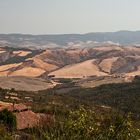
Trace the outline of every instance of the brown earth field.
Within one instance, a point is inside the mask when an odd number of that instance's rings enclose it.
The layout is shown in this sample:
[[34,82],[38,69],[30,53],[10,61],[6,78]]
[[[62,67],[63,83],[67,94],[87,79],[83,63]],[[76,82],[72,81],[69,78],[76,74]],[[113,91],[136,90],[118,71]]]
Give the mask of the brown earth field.
[[[133,77],[140,74],[140,47],[132,46],[107,45],[101,45],[101,46],[81,48],[79,46],[74,48],[55,48],[43,50],[31,50],[22,48],[18,49],[10,48],[6,47],[4,48],[0,48],[0,87],[9,88],[15,87],[17,89],[25,89],[30,90],[32,87],[32,90],[41,90],[50,87],[49,83],[45,84],[50,80],[48,77],[52,76],[55,78],[79,78],[83,79],[95,76],[99,77],[104,76],[113,76],[122,77],[122,76],[126,78]],[[15,82],[17,78],[21,82]],[[31,85],[31,88],[28,88],[28,85]],[[36,87],[34,85],[34,81],[38,82],[35,83]],[[46,81],[41,81],[46,78]],[[54,85],[51,81],[50,83]],[[90,86],[92,83],[90,81]]]
[[17,90],[28,91],[33,91],[44,90],[50,88],[54,87],[52,86],[54,85],[50,82],[39,78],[23,77],[19,76],[17,77],[0,77],[0,87],[5,89],[9,89],[13,88]]
[[138,75],[140,74],[139,70],[140,62],[140,48],[138,47],[132,46],[126,47],[120,46],[111,45],[107,46],[101,46],[90,48],[81,48],[53,49],[49,49],[42,51],[37,51],[36,53],[32,51],[26,50],[14,50],[5,48],[1,48],[0,59],[0,76],[19,76],[34,77],[38,77],[44,75],[44,76],[51,75],[55,75],[56,77],[65,78],[74,78],[72,77],[78,78],[76,77],[81,78],[87,76],[92,76],[96,75],[97,76],[117,74],[123,74],[133,76]]

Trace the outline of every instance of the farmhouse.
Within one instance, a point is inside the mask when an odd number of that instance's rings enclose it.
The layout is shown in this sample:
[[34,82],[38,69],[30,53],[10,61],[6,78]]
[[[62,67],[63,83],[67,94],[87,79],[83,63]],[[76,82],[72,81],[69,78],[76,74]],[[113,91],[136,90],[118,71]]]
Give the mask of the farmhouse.
[[39,124],[42,120],[43,118],[45,121],[49,121],[51,117],[49,116],[51,115],[44,114],[34,113],[33,111],[29,110],[27,106],[23,104],[17,104],[11,103],[1,102],[0,100],[0,111],[1,111],[5,109],[9,110],[9,111],[13,112],[13,113],[16,117],[17,125],[17,129],[19,130],[33,127],[39,125]]

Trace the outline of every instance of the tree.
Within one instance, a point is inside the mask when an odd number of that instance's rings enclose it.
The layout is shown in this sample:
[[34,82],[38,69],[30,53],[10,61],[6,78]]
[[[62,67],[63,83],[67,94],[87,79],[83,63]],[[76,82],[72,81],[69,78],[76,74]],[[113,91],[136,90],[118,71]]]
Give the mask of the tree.
[[5,126],[6,124],[7,129],[11,131],[16,128],[16,116],[11,112],[6,109],[5,109],[1,111],[0,114],[0,122],[4,124]]

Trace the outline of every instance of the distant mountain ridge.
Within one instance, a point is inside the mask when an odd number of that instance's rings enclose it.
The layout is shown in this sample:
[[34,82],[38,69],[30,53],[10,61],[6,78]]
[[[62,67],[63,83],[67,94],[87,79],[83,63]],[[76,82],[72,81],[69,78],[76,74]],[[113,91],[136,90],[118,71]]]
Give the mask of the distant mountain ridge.
[[67,47],[69,43],[84,42],[92,41],[93,43],[93,45],[97,43],[111,42],[116,43],[123,45],[139,45],[140,43],[140,31],[120,31],[116,32],[99,32],[83,34],[65,34],[47,35],[39,35],[21,34],[0,34],[0,46],[20,47],[24,48],[24,47],[28,48],[27,47],[47,48],[48,46],[51,47]]

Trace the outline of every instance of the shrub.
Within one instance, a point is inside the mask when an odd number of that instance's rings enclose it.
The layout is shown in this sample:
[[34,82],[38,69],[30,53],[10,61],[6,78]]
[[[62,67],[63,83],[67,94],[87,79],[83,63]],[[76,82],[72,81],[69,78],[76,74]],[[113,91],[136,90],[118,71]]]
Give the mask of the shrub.
[[14,114],[6,109],[5,109],[1,111],[0,114],[0,119],[1,123],[5,125],[7,128],[7,129],[11,131],[16,128],[16,118]]
[[56,120],[53,122],[55,123],[50,126],[45,126],[40,128],[36,128],[32,131],[34,135],[36,135],[37,138],[38,136],[40,140],[76,140],[124,140],[137,140],[139,138],[139,130],[135,128],[134,127],[129,115],[125,117],[121,115],[116,115],[110,114],[110,116],[108,117],[98,115],[100,114],[95,114],[94,111],[88,110],[82,108],[80,109],[75,111],[71,111],[68,118],[66,118],[63,120]]

